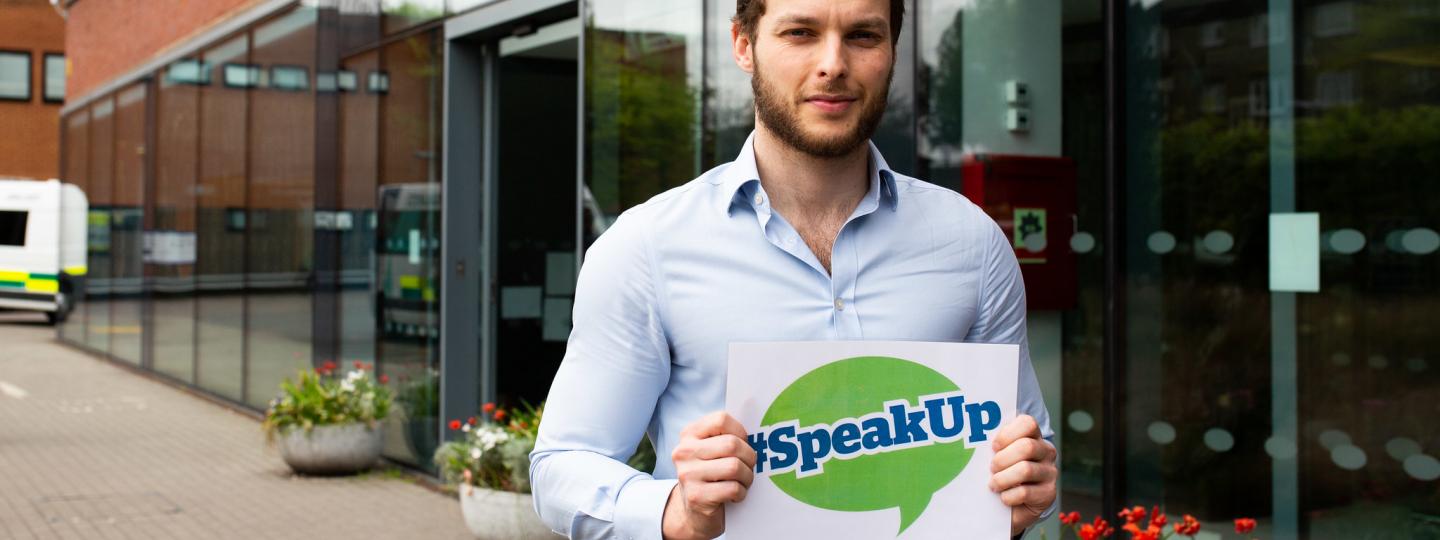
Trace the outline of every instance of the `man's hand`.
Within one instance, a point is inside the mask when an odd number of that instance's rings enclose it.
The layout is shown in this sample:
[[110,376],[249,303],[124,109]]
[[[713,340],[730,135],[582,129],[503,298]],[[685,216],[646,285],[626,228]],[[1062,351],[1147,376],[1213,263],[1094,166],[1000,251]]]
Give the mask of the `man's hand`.
[[1056,498],[1056,482],[1058,471],[1055,462],[1057,453],[1053,445],[1042,438],[1037,422],[1032,416],[1021,415],[1001,428],[992,446],[996,453],[992,462],[992,478],[989,484],[991,490],[1000,494],[1001,501],[1012,508],[1012,521],[1011,537],[1016,536],[1038,520],[1042,513],[1049,508]]
[[670,540],[711,539],[725,532],[724,503],[743,501],[753,480],[756,454],[746,440],[747,434],[739,422],[724,412],[714,412],[683,428],[678,443],[671,456],[676,468],[678,481],[669,496],[662,519],[663,538]]

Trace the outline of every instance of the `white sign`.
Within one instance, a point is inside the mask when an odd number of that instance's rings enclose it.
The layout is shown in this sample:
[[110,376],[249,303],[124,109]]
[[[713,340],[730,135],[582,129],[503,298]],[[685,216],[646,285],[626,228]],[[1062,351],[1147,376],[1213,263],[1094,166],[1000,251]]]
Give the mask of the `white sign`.
[[999,429],[1015,416],[1019,347],[1012,345],[908,342],[837,342],[731,343],[725,409],[744,426],[757,456],[755,479],[744,502],[726,506],[726,537],[731,540],[770,538],[924,539],[955,538],[1008,539],[1011,512],[989,488],[992,443]]

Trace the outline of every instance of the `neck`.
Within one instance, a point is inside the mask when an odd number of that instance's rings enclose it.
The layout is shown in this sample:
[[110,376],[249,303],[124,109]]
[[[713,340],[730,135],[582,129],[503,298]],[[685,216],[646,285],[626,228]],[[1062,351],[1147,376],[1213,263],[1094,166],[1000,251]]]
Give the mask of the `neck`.
[[754,151],[757,169],[762,183],[774,209],[789,218],[805,220],[809,216],[848,216],[864,197],[869,187],[869,144],[862,144],[849,154],[833,158],[819,157],[802,152],[784,143],[757,121]]

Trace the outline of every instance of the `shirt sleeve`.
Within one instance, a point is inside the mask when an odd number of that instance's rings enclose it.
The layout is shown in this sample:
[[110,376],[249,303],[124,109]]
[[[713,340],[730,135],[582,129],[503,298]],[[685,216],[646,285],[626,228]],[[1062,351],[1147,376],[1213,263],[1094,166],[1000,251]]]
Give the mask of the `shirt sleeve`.
[[629,214],[623,215],[589,250],[577,282],[572,328],[564,358],[551,387],[530,466],[535,511],[553,531],[576,539],[605,538],[661,539],[661,517],[675,480],[659,480],[626,465],[651,420],[655,406],[670,377],[670,358],[655,300],[655,267],[645,229]]
[[[1054,444],[1054,437],[1049,414],[1040,390],[1037,377],[1031,363],[1027,336],[1026,313],[1026,299],[1023,279],[1014,251],[1004,233],[998,226],[991,224],[981,297],[981,307],[977,321],[968,334],[966,342],[1019,344],[1019,360],[1017,413],[1031,415],[1036,421],[1044,439]],[[1059,497],[1057,492],[1056,501],[1039,518],[1043,521],[1058,509]]]

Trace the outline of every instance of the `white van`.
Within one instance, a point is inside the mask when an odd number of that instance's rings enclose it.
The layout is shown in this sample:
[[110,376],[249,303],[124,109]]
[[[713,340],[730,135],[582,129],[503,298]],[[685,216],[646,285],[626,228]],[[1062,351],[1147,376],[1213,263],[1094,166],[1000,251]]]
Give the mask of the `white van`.
[[0,308],[43,311],[52,325],[63,321],[74,307],[74,291],[80,290],[80,282],[86,273],[86,253],[88,201],[80,187],[53,179],[45,181],[0,179]]

